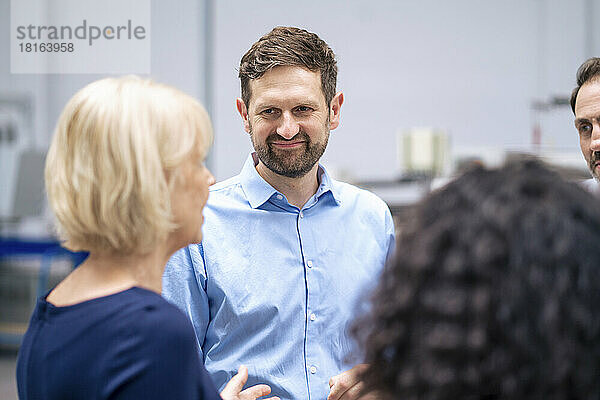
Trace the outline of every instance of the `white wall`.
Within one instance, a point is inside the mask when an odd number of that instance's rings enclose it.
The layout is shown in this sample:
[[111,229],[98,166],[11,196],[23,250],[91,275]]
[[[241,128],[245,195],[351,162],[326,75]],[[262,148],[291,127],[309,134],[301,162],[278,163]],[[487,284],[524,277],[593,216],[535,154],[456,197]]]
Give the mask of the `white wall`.
[[[584,50],[584,8],[586,0],[522,0],[486,1],[472,0],[370,1],[279,2],[285,6],[273,6],[273,1],[261,0],[250,2],[218,1],[217,20],[215,125],[217,130],[214,160],[215,175],[221,179],[238,172],[250,145],[235,109],[234,98],[240,94],[236,68],[242,55],[258,37],[277,25],[296,25],[316,32],[331,45],[339,60],[338,89],[345,92],[346,103],[342,108],[342,124],[333,134],[324,161],[346,175],[358,178],[393,177],[397,165],[395,133],[400,129],[418,126],[431,126],[449,131],[454,148],[469,146],[530,147],[533,120],[530,105],[535,98],[545,100],[551,95],[568,95],[574,85],[576,68],[589,56],[600,53],[600,31],[594,26],[594,50],[591,55]],[[542,116],[543,143],[576,151],[577,141],[569,109],[559,109]],[[594,20],[600,18],[600,5],[595,5]]]

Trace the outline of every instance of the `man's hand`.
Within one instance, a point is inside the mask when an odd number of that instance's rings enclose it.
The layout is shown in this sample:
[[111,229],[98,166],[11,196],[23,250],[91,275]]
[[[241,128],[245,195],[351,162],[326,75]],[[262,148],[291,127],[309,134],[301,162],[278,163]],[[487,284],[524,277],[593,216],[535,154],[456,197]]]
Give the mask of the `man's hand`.
[[371,395],[365,394],[361,397],[361,393],[364,388],[364,384],[361,380],[361,375],[367,368],[369,364],[358,364],[351,369],[333,377],[329,380],[330,392],[326,400],[354,400],[359,399],[363,400],[376,399]]
[[[239,367],[238,372],[226,385],[220,395],[225,400],[254,400],[259,397],[267,395],[271,392],[271,388],[267,385],[261,384],[253,386],[242,391],[242,389],[248,378],[248,369],[243,365]],[[264,400],[279,400],[279,397],[272,397]]]

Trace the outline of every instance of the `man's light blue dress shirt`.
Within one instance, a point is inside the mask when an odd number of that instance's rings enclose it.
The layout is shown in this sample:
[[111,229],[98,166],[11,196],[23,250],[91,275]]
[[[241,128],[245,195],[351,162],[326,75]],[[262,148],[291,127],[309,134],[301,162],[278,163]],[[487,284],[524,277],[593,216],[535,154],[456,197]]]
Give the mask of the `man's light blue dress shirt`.
[[357,303],[373,288],[394,245],[394,226],[388,206],[374,194],[331,179],[323,168],[319,168],[320,184],[318,189],[301,210],[289,204],[285,197],[260,177],[255,168],[256,155],[251,154],[239,175],[211,187],[208,203],[204,211],[203,242],[180,250],[168,261],[163,278],[163,295],[182,309],[190,317],[196,333],[201,357],[220,392],[242,363],[249,368],[248,386],[260,383],[270,384],[273,394],[285,399],[306,400],[324,400],[329,392],[328,379],[354,366],[347,357],[358,353],[348,331],[357,314]]

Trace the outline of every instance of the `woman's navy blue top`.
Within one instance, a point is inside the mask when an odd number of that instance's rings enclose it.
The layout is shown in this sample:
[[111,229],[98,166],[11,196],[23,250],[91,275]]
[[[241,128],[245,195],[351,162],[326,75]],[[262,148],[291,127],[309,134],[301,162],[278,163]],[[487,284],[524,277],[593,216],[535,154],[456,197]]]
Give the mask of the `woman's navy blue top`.
[[38,301],[19,352],[17,367],[18,394],[21,400],[42,399],[220,399],[212,382],[198,357],[196,341],[191,323],[183,313],[156,293],[137,287],[133,287],[125,291],[64,307],[57,307],[47,302],[45,296]]

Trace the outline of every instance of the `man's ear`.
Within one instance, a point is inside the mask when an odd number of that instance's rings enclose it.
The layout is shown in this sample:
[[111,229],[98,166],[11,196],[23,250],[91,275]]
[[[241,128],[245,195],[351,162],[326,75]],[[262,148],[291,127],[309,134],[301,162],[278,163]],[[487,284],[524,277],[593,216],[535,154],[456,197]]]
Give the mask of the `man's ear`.
[[341,107],[344,101],[344,96],[342,92],[337,92],[331,101],[329,109],[330,115],[330,131],[336,128],[339,126],[340,120]]
[[236,101],[236,105],[238,112],[242,118],[244,124],[244,128],[247,133],[250,133],[250,126],[248,116],[248,110],[244,102],[241,98],[237,98]]

